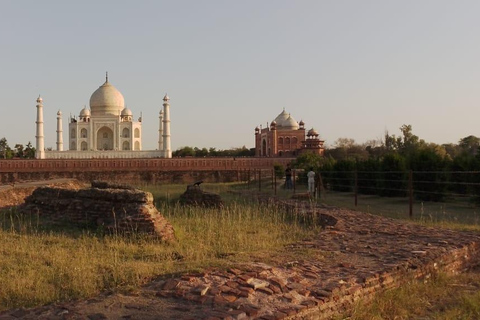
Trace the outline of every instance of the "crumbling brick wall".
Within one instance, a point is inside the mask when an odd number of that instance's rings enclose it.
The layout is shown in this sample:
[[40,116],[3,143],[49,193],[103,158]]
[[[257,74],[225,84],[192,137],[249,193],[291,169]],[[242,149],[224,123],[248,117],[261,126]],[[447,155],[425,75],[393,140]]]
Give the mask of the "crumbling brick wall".
[[110,232],[116,232],[120,234],[127,234],[140,232],[155,235],[166,241],[175,240],[174,231],[172,226],[158,211],[153,203],[153,197],[151,193],[122,186],[104,183],[92,183],[92,187],[78,190],[71,190],[52,187],[39,187],[29,196],[25,199],[25,203],[18,208],[22,212],[35,213],[54,222],[71,222],[76,224],[100,227]]

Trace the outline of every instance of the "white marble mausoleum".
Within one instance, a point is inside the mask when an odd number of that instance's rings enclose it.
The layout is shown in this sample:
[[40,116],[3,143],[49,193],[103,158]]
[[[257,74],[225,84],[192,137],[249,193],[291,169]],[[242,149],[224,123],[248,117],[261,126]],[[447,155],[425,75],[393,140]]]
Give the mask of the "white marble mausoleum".
[[109,82],[107,73],[106,80],[90,97],[90,108],[84,107],[77,116],[70,116],[68,127],[68,150],[64,151],[63,136],[62,111],[57,112],[57,133],[56,150],[45,150],[44,144],[43,111],[43,100],[40,96],[37,100],[36,143],[36,159],[43,159],[80,158],[86,159],[91,158],[149,158],[156,157],[171,158],[169,97],[165,94],[163,108],[159,113],[158,150],[142,150],[142,116],[135,121],[131,110],[125,106],[123,95]]

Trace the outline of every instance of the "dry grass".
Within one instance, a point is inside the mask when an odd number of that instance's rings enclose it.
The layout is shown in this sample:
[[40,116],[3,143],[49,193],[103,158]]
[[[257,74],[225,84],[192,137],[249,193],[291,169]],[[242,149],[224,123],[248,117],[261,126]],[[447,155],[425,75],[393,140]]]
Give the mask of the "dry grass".
[[356,305],[353,314],[341,318],[343,319],[360,320],[382,320],[425,319],[447,320],[454,319],[480,319],[480,275],[476,273],[468,273],[455,276],[448,276],[440,274],[425,282],[414,281],[399,288],[393,289],[377,295],[370,303],[362,302]]
[[[256,255],[268,260],[269,254],[280,251],[287,244],[313,235],[317,230],[316,226],[305,226],[277,208],[239,201],[227,201],[226,207],[221,210],[178,206],[174,201],[186,186],[164,186],[152,190],[156,196],[158,208],[173,225],[179,241],[173,244],[167,244],[140,236],[134,237],[103,235],[99,232],[73,229],[54,230],[43,227],[39,218],[22,216],[14,211],[3,212],[0,218],[0,284],[0,310],[18,307],[27,307],[94,296],[103,290],[130,290],[157,276],[168,276],[183,272],[202,269],[211,266],[228,266],[235,262],[250,261]],[[203,189],[225,192],[229,185],[207,186]]]
[[[480,208],[476,206],[464,199],[456,199],[446,202],[426,202],[414,201],[413,206],[413,210],[412,221],[424,224],[452,228],[480,230]],[[391,218],[402,219],[410,219],[409,214],[409,205],[408,198],[399,198],[383,197],[368,195],[358,195],[358,204],[355,208],[353,193],[328,192],[323,195],[319,201],[325,204],[373,214]]]

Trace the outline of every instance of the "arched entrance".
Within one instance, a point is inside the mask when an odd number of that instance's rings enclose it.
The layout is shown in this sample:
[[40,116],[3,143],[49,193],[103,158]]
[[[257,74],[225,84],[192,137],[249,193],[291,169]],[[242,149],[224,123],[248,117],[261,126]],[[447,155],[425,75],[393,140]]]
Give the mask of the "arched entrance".
[[114,137],[112,129],[109,128],[104,126],[97,131],[97,150],[113,150],[114,148]]

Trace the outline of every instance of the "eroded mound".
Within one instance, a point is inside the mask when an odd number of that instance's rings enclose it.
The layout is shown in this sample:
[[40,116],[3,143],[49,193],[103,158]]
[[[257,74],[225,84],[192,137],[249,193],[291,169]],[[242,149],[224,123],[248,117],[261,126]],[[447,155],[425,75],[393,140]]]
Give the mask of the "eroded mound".
[[93,183],[91,188],[72,190],[53,187],[41,187],[34,190],[32,194],[25,199],[25,203],[18,207],[21,212],[38,214],[52,221],[61,223],[66,222],[72,223],[82,226],[92,226],[104,229],[109,232],[114,232],[122,234],[143,233],[154,235],[166,241],[171,241],[175,239],[173,227],[160,213],[153,204],[153,197],[151,193],[131,188],[126,188],[106,183]]

